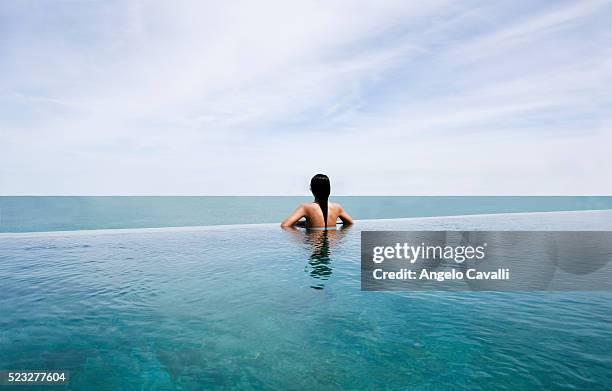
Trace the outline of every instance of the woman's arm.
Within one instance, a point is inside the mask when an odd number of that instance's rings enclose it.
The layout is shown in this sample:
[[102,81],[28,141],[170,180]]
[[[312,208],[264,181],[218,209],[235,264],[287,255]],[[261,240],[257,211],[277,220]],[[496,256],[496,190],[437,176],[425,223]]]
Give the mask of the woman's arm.
[[295,225],[301,218],[305,216],[305,209],[303,205],[299,205],[292,214],[287,217],[281,224],[281,227],[290,227]]
[[353,220],[351,216],[347,213],[341,205],[339,205],[340,209],[340,212],[338,216],[340,218],[344,225],[351,225],[353,224]]

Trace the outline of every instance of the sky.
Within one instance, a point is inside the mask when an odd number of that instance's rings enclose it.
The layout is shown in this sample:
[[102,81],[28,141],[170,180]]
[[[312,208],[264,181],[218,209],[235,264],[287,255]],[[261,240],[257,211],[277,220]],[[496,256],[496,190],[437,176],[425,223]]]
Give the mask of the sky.
[[612,195],[612,1],[368,1],[23,1],[0,1],[0,195],[307,195],[309,178],[320,171],[332,177],[332,195]]

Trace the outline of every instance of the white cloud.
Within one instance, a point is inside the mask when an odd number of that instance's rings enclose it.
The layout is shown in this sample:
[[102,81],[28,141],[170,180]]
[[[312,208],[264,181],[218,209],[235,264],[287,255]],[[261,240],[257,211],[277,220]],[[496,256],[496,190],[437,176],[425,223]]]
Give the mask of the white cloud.
[[612,34],[609,26],[610,2],[587,2],[531,6],[484,6],[463,2],[429,2],[426,6],[397,2],[136,2],[116,3],[56,2],[45,7],[2,3],[5,35],[0,46],[0,103],[0,194],[302,194],[307,191],[306,180],[319,170],[332,174],[336,191],[346,194],[600,194],[612,192],[609,176],[612,164],[604,146],[611,145],[611,112],[612,52],[607,48]]

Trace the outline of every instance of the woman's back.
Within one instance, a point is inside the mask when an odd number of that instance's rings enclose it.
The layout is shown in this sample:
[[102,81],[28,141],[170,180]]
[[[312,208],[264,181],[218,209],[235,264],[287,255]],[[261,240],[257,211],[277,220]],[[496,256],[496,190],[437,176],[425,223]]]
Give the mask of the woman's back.
[[[303,216],[306,220],[306,226],[310,228],[321,228],[325,227],[324,219],[322,209],[317,202],[300,204],[293,213],[282,222],[281,226],[288,227],[295,225]],[[327,227],[335,227],[339,218],[343,224],[348,225],[353,223],[352,219],[340,204],[334,203],[328,203]]]
[[343,211],[343,207],[339,204],[333,203],[328,203],[327,224],[324,223],[324,219],[323,212],[319,204],[315,202],[309,203],[301,204],[304,208],[307,227],[325,227],[326,225],[329,227],[335,227],[338,219],[341,215]]

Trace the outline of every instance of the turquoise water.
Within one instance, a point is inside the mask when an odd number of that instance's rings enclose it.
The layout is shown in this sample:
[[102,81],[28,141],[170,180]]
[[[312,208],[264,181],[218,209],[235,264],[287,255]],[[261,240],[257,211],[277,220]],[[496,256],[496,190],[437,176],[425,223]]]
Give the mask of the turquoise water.
[[[280,222],[301,202],[311,201],[310,197],[0,197],[0,232],[21,232],[122,228],[168,227]],[[607,209],[612,209],[612,197],[378,197],[332,197],[333,201],[341,202],[356,219],[369,219],[497,213]]]
[[612,293],[606,292],[533,293],[464,293],[364,292],[360,291],[359,234],[361,230],[437,229],[612,230],[612,211],[359,222],[348,230],[326,232],[285,231],[272,224],[247,227],[213,227],[189,231],[85,232],[0,235],[0,369],[70,369],[71,384],[53,389],[92,390],[312,389],[520,390],[543,389],[608,389],[612,373]]

